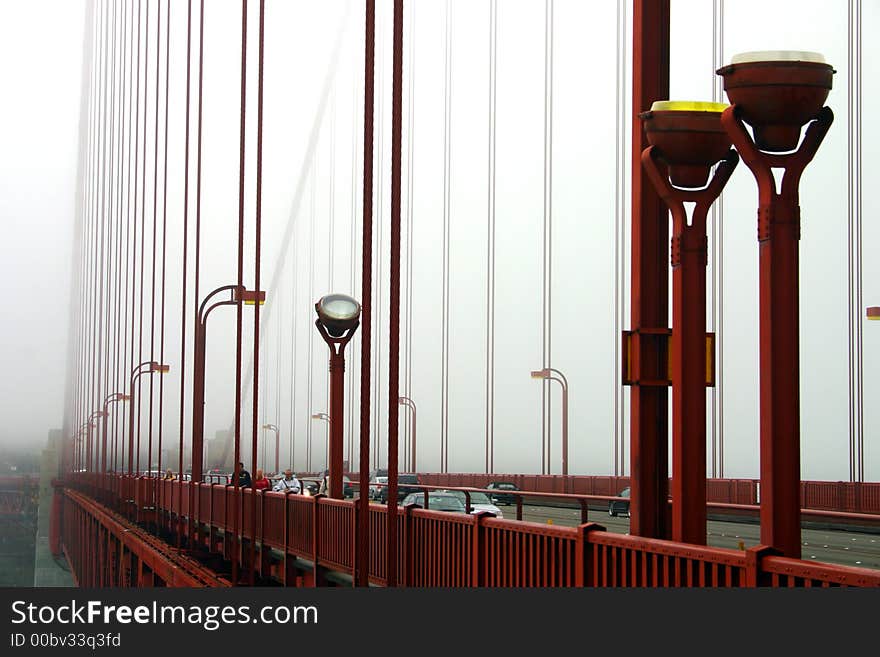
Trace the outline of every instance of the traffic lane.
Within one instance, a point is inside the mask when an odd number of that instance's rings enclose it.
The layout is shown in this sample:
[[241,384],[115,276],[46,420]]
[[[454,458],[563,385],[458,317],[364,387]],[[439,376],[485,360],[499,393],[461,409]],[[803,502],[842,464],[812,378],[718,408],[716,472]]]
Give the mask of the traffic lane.
[[[849,531],[802,528],[802,558],[819,562],[875,569],[880,570],[880,535]],[[746,549],[760,544],[760,524],[714,520],[708,520],[707,525],[707,544],[712,547],[735,549]],[[576,526],[581,523],[580,510],[575,508],[523,505],[523,520],[537,523],[567,526]],[[628,517],[612,517],[600,510],[589,510],[589,521],[603,525],[610,533],[629,534],[630,522]],[[500,506],[506,519],[516,520],[516,506]]]

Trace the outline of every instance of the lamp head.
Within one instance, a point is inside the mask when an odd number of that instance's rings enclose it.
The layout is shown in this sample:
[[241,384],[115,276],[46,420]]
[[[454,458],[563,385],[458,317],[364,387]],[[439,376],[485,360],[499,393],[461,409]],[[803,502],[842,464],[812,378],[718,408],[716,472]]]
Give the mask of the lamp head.
[[343,294],[329,294],[320,298],[315,305],[316,312],[321,323],[332,337],[339,338],[347,331],[356,327],[359,321],[361,306],[354,298]]
[[535,370],[530,373],[531,378],[536,379],[545,379],[549,377],[550,373],[546,368],[541,370]]
[[654,102],[650,110],[638,115],[644,122],[648,142],[657,148],[660,157],[669,167],[670,179],[673,185],[684,188],[703,188],[708,180],[711,167],[724,158],[730,149],[731,142],[719,119],[728,105],[721,103],[698,101],[680,101],[664,100]]
[[235,301],[243,302],[246,305],[265,305],[266,294],[265,291],[254,291],[243,289],[237,289],[234,294]]
[[880,320],[880,306],[874,306],[866,308],[866,316],[868,320]]
[[759,149],[770,152],[787,152],[797,148],[802,127],[816,117],[823,106],[832,87],[834,70],[819,53],[800,51],[754,51],[733,55],[730,65],[718,69],[717,73],[723,77],[725,90],[731,103],[736,103],[741,119],[753,127],[755,144]]

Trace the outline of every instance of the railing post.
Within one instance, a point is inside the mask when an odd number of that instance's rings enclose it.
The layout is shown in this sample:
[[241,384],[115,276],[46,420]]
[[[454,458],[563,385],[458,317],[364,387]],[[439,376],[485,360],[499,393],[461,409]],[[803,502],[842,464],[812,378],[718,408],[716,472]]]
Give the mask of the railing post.
[[474,519],[474,527],[472,539],[471,554],[471,587],[480,587],[484,585],[485,581],[485,561],[483,557],[485,542],[485,535],[484,520],[488,517],[494,518],[494,514],[485,511],[481,511],[471,515]]
[[594,567],[594,546],[590,539],[590,533],[596,531],[606,531],[606,527],[594,522],[589,522],[578,525],[577,529],[575,561],[575,587],[591,587],[596,585],[596,571]]
[[414,541],[412,540],[414,529],[412,519],[412,513],[414,508],[420,508],[415,504],[409,504],[403,507],[403,522],[404,526],[403,530],[404,544],[404,568],[403,587],[409,587],[413,586],[414,576],[414,556],[413,551]]
[[762,545],[759,545],[749,548],[745,551],[746,563],[746,587],[753,588],[761,586],[763,580],[761,566],[761,562],[764,557],[779,554],[779,551],[769,546]]
[[319,494],[311,498],[313,500],[312,521],[313,529],[312,533],[313,541],[312,547],[313,555],[313,570],[312,585],[315,587],[323,586],[325,583],[324,573],[319,565],[320,533],[320,525],[318,517],[319,505],[319,501],[327,496]]

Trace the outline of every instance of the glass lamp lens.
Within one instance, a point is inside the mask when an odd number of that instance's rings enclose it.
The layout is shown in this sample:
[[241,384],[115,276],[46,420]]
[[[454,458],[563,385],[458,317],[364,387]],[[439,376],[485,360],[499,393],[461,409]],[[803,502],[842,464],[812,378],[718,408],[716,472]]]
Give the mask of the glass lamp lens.
[[819,53],[804,51],[789,51],[775,50],[773,51],[753,51],[741,53],[734,55],[731,60],[731,64],[737,64],[757,62],[768,62],[772,61],[781,62],[794,62],[798,61],[825,64],[825,57]]
[[665,100],[652,102],[651,111],[690,111],[713,112],[719,113],[724,111],[729,105],[722,103],[699,101],[682,101]]
[[360,305],[352,298],[345,295],[337,294],[331,294],[322,298],[321,303],[321,311],[327,318],[339,320],[349,320],[357,317],[360,311]]

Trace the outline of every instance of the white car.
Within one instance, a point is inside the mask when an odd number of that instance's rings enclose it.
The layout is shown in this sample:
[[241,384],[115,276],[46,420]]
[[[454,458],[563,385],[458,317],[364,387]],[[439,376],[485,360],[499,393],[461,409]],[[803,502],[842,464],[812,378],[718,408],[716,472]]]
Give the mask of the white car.
[[[469,492],[470,499],[471,513],[480,512],[487,512],[492,514],[497,518],[503,518],[503,513],[491,500],[485,493],[479,492]],[[454,495],[460,499],[462,503],[466,505],[466,496],[464,491],[453,490],[443,491],[443,492]]]

